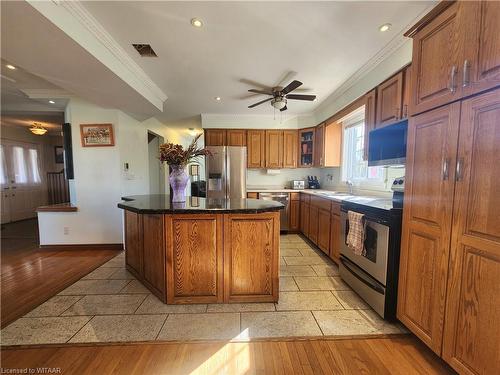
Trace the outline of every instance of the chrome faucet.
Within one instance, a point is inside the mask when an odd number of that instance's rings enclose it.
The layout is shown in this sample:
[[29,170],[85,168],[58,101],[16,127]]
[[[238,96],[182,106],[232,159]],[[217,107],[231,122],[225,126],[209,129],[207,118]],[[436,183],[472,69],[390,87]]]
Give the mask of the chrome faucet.
[[353,193],[353,182],[351,180],[347,180],[346,183],[348,187],[348,191],[351,196]]

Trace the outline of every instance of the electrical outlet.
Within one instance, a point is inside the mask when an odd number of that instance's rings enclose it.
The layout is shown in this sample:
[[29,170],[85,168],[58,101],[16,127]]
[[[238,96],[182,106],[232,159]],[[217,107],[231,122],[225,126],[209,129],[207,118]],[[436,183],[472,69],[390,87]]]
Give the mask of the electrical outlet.
[[68,235],[69,233],[69,227],[64,227],[63,230],[64,235]]

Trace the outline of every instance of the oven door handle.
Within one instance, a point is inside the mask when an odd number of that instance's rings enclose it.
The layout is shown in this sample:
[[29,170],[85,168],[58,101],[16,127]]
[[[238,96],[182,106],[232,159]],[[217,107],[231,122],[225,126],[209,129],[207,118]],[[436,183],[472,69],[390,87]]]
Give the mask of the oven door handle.
[[380,294],[384,295],[385,292],[383,287],[382,287],[375,282],[370,280],[365,277],[364,277],[349,264],[353,264],[352,263],[346,259],[341,257],[340,260],[343,266],[354,276],[366,285],[372,289]]

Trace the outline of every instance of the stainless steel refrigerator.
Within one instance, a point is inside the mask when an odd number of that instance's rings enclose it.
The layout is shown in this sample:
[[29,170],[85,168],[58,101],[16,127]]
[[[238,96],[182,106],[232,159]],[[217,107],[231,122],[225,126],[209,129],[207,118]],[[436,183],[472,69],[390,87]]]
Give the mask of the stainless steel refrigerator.
[[207,198],[216,198],[220,199],[224,198],[237,199],[246,198],[247,151],[246,147],[224,146],[209,146],[208,149],[212,154],[206,157],[205,162],[207,185],[206,189],[207,193]]

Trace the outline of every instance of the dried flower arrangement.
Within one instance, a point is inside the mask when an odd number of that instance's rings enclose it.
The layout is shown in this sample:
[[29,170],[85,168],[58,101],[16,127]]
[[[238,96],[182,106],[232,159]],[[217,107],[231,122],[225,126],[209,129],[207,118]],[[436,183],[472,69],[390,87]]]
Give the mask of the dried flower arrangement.
[[208,149],[199,147],[197,143],[202,134],[198,134],[193,140],[186,150],[184,150],[183,146],[178,144],[169,143],[169,142],[160,145],[159,159],[162,163],[166,163],[169,165],[182,166],[186,166],[190,162],[195,159],[201,156],[205,156],[210,155],[210,151]]

